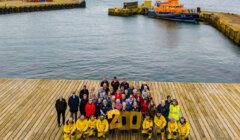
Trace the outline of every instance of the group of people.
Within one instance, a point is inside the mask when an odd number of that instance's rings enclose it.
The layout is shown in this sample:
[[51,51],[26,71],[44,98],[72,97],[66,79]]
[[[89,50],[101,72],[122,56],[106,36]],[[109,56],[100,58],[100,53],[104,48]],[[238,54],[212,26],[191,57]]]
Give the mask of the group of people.
[[[125,78],[121,83],[115,76],[111,82],[110,82],[104,77],[100,83],[100,87],[98,91],[94,93],[95,89],[93,89],[89,92],[86,85],[84,85],[78,96],[76,92],[73,92],[71,96],[69,97],[68,102],[61,96],[56,102],[55,106],[57,111],[57,121],[59,128],[61,125],[60,120],[62,115],[62,120],[64,135],[64,140],[69,140],[73,138],[79,139],[83,137],[89,136],[89,137],[97,135],[99,137],[105,137],[109,129],[109,120],[107,117],[108,112],[115,109],[121,111],[132,111],[141,112],[143,117],[142,128],[142,133],[148,136],[151,140],[154,129],[159,136],[160,134],[162,139],[188,139],[190,131],[190,126],[184,117],[180,117],[180,107],[176,99],[171,99],[171,96],[167,96],[167,100],[162,100],[160,104],[156,105],[153,100],[152,95],[150,91],[150,87],[145,83],[142,84],[140,88],[129,84]],[[65,113],[68,105],[69,106],[71,115],[65,123]]]

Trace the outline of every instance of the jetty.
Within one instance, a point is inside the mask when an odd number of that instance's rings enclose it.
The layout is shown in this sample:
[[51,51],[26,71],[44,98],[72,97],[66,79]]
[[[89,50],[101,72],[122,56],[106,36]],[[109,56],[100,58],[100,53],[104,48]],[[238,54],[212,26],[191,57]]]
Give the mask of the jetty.
[[206,12],[201,12],[200,16],[201,20],[202,20],[209,23],[219,30],[221,32],[227,36],[230,39],[238,45],[240,46],[240,15],[236,14],[229,13],[217,12],[208,12],[204,11]]
[[[73,91],[79,92],[83,85],[87,85],[88,89],[97,92],[99,85],[99,81],[95,80],[58,80],[24,79],[18,79],[0,78],[0,135],[1,139],[6,140],[14,139],[18,140],[27,139],[45,139],[50,140],[54,139],[58,140],[63,138],[62,128],[57,127],[55,104],[56,99],[62,94],[67,100]],[[170,95],[174,98],[178,99],[181,107],[181,114],[189,121],[191,126],[190,139],[211,139],[215,140],[224,139],[231,139],[235,140],[240,138],[240,84],[236,83],[229,84],[225,83],[197,83],[175,82],[152,82],[146,82],[149,86],[155,102],[157,104],[168,95]],[[126,132],[120,132],[118,130],[116,135],[108,135],[106,139],[119,139],[123,140],[128,139],[134,139],[138,140],[147,138],[141,136],[140,130],[138,133]],[[144,82],[142,81],[130,81],[131,84],[139,86]],[[154,134],[153,139],[161,139]],[[67,116],[69,116],[69,112],[67,110]]]
[[23,1],[18,0],[8,1],[2,1],[0,0],[0,14],[8,14],[12,13],[29,12],[39,11],[56,10],[61,9],[80,8],[84,8],[86,7],[86,3],[85,0],[54,0],[38,1],[40,0],[27,1],[21,0]]

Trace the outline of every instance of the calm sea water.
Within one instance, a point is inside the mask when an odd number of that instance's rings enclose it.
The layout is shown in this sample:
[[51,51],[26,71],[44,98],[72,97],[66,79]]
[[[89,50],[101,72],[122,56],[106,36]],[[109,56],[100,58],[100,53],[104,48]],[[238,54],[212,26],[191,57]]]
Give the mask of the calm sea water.
[[[125,18],[121,17],[113,17],[107,15],[107,8],[114,7],[122,5],[123,0],[88,0],[86,9],[77,9],[54,11],[1,15],[0,20],[0,77],[35,78],[62,79],[98,79],[104,75],[111,77],[116,76],[128,78],[130,80],[173,81],[210,82],[240,82],[240,48],[234,44],[217,30],[209,25],[202,23],[198,25],[178,23],[168,21],[152,19],[142,16],[137,16]],[[239,0],[232,1],[232,2],[221,0],[211,0],[210,4],[207,0],[184,0],[185,5],[190,8],[199,6],[206,10],[224,10],[239,13]]]

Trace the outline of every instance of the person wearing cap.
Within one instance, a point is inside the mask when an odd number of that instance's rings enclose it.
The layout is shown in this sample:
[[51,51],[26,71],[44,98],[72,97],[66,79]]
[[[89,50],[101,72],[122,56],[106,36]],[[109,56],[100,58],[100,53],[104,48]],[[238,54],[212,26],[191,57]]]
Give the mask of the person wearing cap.
[[153,122],[150,117],[150,115],[146,114],[146,116],[143,122],[142,126],[143,130],[142,129],[142,134],[147,134],[148,135],[148,139],[151,139],[152,137],[153,123]]
[[88,127],[88,123],[87,118],[86,120],[84,115],[81,115],[79,119],[77,121],[75,125],[76,125],[76,139],[80,139],[83,135],[84,138],[87,131]]
[[63,128],[63,134],[64,132],[63,136],[64,140],[69,140],[74,139],[75,135],[75,128],[76,130],[75,125],[72,118],[70,117],[66,122]]
[[179,136],[180,140],[187,140],[189,136],[190,130],[190,125],[187,120],[183,117],[181,117],[179,122],[178,123],[178,128]]
[[169,118],[174,118],[175,121],[179,121],[180,115],[180,107],[177,100],[175,99],[173,99],[172,103],[170,105],[169,109],[169,113],[168,118],[171,119]]
[[89,118],[90,116],[95,114],[96,109],[95,105],[92,101],[92,99],[89,99],[89,101],[86,105],[85,109],[86,113],[86,117]]
[[160,111],[158,112],[157,113],[154,117],[154,122],[157,134],[160,134],[161,132],[161,136],[163,140],[165,137],[165,129],[166,123],[167,123],[165,118],[161,113]]
[[99,119],[97,121],[96,126],[98,133],[98,134],[99,139],[101,137],[105,138],[107,131],[108,133],[109,126],[108,122],[105,118],[104,120],[104,116],[102,114]]
[[96,124],[97,120],[95,119],[94,115],[91,115],[90,119],[88,121],[88,128],[87,133],[89,137],[94,136],[95,136],[96,132]]
[[71,114],[71,118],[72,116],[76,122],[77,118],[77,114],[79,106],[79,98],[74,91],[72,94],[73,95],[69,97],[68,103],[70,110]]
[[67,107],[67,103],[65,99],[64,100],[63,96],[60,96],[59,100],[58,98],[55,104],[55,106],[57,113],[57,120],[58,126],[59,128],[61,124],[60,121],[62,115],[62,123],[64,126],[65,122],[65,114]]
[[171,139],[177,139],[178,137],[178,125],[174,118],[170,118],[170,122],[169,120],[167,128],[168,133],[168,137],[166,138]]
[[112,81],[111,84],[111,85],[113,89],[113,93],[115,93],[118,89],[120,84],[119,81],[116,76],[115,76]]
[[80,99],[83,99],[83,96],[86,95],[87,95],[87,100],[89,97],[89,90],[88,90],[86,85],[84,85],[82,90],[80,91],[79,96]]

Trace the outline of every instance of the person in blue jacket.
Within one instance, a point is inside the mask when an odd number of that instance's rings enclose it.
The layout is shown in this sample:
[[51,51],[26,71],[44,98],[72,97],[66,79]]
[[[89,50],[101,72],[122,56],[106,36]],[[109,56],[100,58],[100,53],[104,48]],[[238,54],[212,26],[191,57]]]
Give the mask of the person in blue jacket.
[[70,110],[72,119],[73,117],[76,122],[77,118],[77,114],[79,106],[79,98],[74,91],[72,94],[73,95],[69,97],[68,103]]

